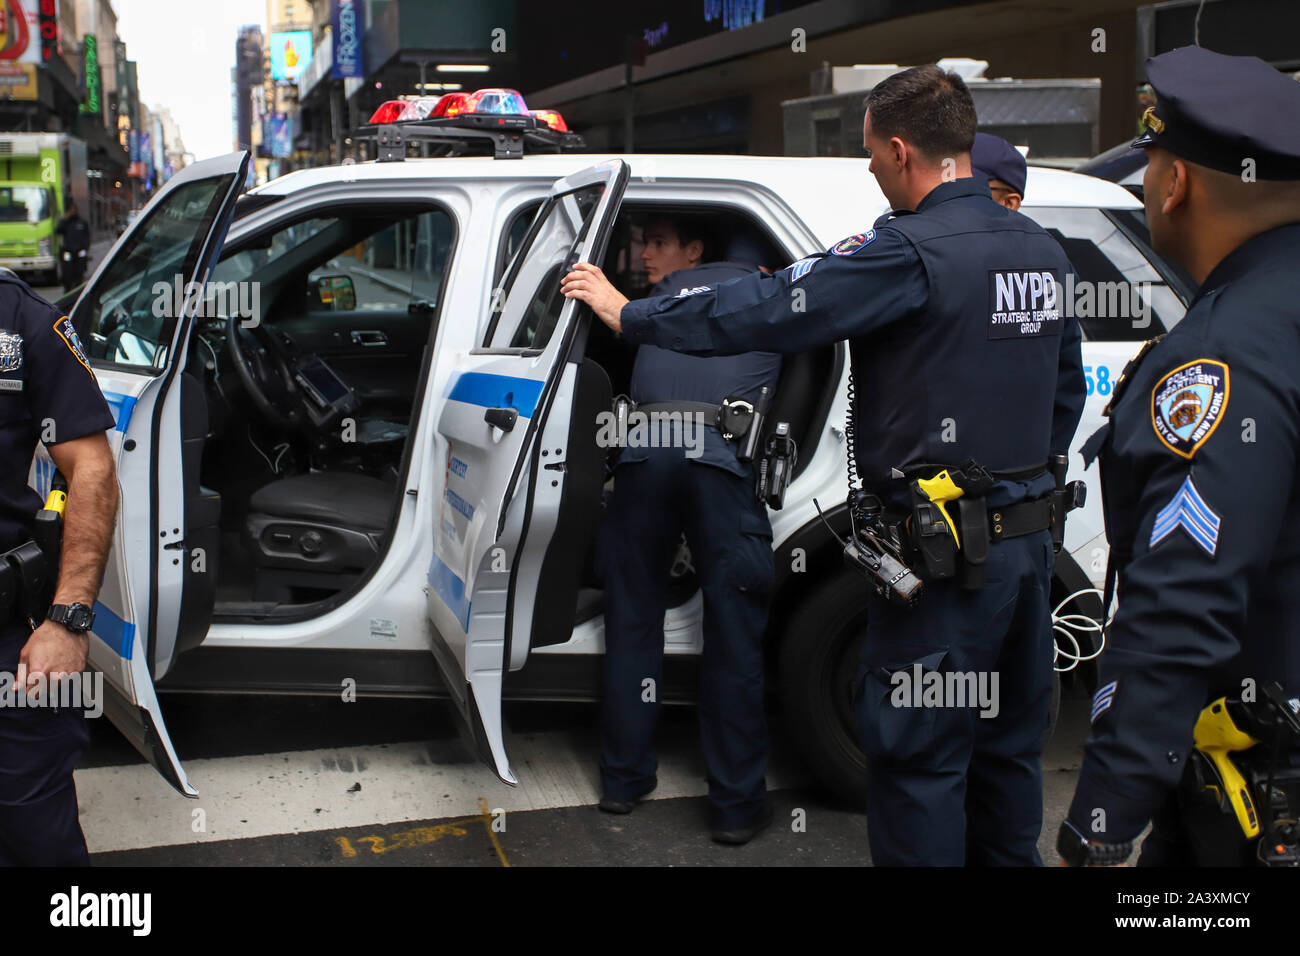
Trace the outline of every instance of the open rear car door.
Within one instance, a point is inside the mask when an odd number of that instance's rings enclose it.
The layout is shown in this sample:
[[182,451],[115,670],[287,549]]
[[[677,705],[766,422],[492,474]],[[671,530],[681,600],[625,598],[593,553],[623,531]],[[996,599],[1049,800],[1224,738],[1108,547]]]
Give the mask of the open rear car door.
[[445,483],[433,530],[434,552],[429,571],[428,606],[435,655],[446,684],[467,721],[481,755],[506,783],[515,784],[504,746],[501,703],[504,674],[522,667],[527,657],[541,564],[555,528],[556,503],[564,490],[569,431],[590,312],[578,301],[563,298],[558,283],[576,261],[599,262],[604,254],[628,177],[627,164],[614,159],[555,182],[505,276],[482,346],[467,353],[454,372],[438,424],[435,454],[445,455]]

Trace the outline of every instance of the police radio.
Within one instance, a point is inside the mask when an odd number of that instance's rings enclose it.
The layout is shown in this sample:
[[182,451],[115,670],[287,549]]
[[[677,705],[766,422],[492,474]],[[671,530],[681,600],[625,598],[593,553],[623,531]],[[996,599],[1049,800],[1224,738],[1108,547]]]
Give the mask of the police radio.
[[782,510],[785,495],[797,463],[797,446],[790,434],[789,422],[778,422],[766,443],[764,456],[759,460],[757,473],[756,496],[759,502],[775,510]]
[[827,520],[815,498],[813,502],[819,516],[834,536],[843,542],[845,560],[864,574],[870,586],[881,598],[911,608],[919,601],[924,583],[916,576],[903,559],[901,547],[890,534],[883,521],[883,506],[877,497],[858,491],[850,498],[848,509],[850,518],[851,535],[841,540]]

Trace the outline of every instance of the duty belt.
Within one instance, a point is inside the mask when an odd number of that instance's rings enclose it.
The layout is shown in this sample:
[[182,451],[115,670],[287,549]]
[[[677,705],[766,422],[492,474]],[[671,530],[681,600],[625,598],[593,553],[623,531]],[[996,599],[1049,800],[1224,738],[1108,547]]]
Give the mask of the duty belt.
[[1052,496],[1048,495],[1038,499],[1018,503],[989,510],[990,540],[995,542],[1007,538],[1022,536],[1051,528],[1053,521],[1053,509]]

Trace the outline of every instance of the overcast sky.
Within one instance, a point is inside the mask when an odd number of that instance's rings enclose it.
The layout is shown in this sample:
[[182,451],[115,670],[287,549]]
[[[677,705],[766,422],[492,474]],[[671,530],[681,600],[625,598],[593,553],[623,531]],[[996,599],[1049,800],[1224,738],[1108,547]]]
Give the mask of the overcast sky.
[[265,30],[265,0],[226,0],[198,3],[177,3],[172,0],[113,0],[119,37],[127,44],[127,57],[137,61],[141,99],[150,107],[170,107],[187,149],[199,160],[233,151],[230,69],[234,66],[235,46],[239,26],[258,23]]

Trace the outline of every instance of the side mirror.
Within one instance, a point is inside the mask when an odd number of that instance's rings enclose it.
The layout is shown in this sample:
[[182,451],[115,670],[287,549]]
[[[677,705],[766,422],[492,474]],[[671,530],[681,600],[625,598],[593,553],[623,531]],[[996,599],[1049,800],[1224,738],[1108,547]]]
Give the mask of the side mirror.
[[356,309],[356,299],[354,283],[350,276],[342,275],[328,275],[320,277],[317,281],[317,292],[322,306],[335,311],[347,311]]

